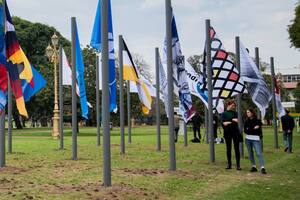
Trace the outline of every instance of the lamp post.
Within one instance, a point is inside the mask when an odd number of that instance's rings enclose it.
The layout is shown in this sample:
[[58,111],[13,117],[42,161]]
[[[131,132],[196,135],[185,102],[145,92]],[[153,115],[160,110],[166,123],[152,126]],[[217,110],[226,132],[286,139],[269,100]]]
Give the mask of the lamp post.
[[59,137],[59,122],[60,118],[59,115],[58,98],[58,79],[57,72],[58,54],[58,48],[57,50],[59,40],[58,36],[54,33],[54,34],[51,38],[52,47],[50,43],[46,49],[46,56],[49,58],[50,62],[54,63],[54,106],[52,122],[53,120],[53,126],[52,135],[53,139],[58,139]]

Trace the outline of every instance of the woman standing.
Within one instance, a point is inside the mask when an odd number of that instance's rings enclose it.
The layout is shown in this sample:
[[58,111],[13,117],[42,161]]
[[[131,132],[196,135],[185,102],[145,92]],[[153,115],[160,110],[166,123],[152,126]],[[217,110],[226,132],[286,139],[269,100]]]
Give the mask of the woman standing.
[[244,124],[244,131],[246,135],[245,137],[245,141],[248,151],[250,160],[252,165],[251,172],[256,172],[258,171],[256,167],[253,150],[254,148],[259,161],[261,172],[262,174],[266,174],[266,171],[264,167],[264,161],[262,153],[261,145],[262,131],[262,125],[261,120],[257,119],[256,113],[255,113],[254,109],[250,108],[246,111],[246,114],[247,118]]

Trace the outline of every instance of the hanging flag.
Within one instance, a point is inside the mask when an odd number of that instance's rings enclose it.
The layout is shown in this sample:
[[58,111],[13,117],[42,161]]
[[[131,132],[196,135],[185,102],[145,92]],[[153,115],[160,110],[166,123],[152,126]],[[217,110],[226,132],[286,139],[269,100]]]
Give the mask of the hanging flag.
[[277,109],[278,115],[279,113],[279,118],[280,118],[286,114],[286,113],[281,101],[280,89],[278,84],[278,80],[274,77],[273,78],[275,85],[275,101]]
[[158,55],[159,67],[159,76],[160,88],[160,92],[162,93],[161,97],[162,96],[165,107],[165,111],[168,118],[168,85],[167,78],[163,65],[161,61],[160,55]]
[[151,109],[152,100],[150,92],[144,81],[140,76],[141,76],[139,71],[135,64],[134,63],[132,57],[128,48],[124,40],[123,39],[123,44],[124,48],[123,53],[123,76],[124,80],[131,81],[135,82],[137,87],[139,98],[142,105],[142,110],[144,114],[149,114],[149,113]]
[[32,96],[33,96],[43,88],[45,87],[47,82],[46,81],[40,73],[31,65],[31,67],[33,75],[34,87],[33,87],[25,80],[23,80],[21,81],[22,85],[22,89],[24,97],[25,102],[28,102]]
[[271,91],[269,90],[267,85],[263,77],[258,68],[251,57],[250,56],[247,50],[242,43],[241,41],[240,44],[240,59],[241,65],[240,70],[240,74],[245,83],[247,90],[251,96],[252,100],[259,109],[260,109],[261,113],[261,118],[263,119],[272,97]]
[[5,6],[3,1],[0,1],[0,113],[4,110],[7,102],[7,98],[6,93],[7,95],[8,82],[6,64],[6,59],[5,40],[5,20],[4,16],[5,10]]
[[77,81],[79,89],[79,94],[81,106],[82,113],[82,117],[86,119],[88,119],[89,110],[88,109],[88,105],[85,87],[84,72],[84,64],[83,60],[82,51],[80,47],[80,43],[79,38],[77,26],[76,27],[76,36],[75,40],[76,46],[76,73]]
[[[210,32],[211,42],[212,40],[211,47],[211,52],[212,58],[211,56],[212,78],[212,85],[213,89],[212,93],[213,105],[213,109],[216,109],[217,105],[222,101],[228,98],[230,98],[240,93],[244,93],[246,91],[244,82],[240,76],[239,72],[236,68],[234,63],[229,56],[228,52],[225,49],[221,41],[217,36],[215,31],[211,26]],[[204,66],[204,72],[206,72],[206,49],[203,54],[204,56],[203,64]],[[207,90],[207,80],[202,87]]]
[[[108,25],[109,55],[109,77],[110,105],[110,112],[116,112],[117,110],[117,87],[116,83],[115,66],[114,44],[114,39],[112,21],[111,3],[110,0],[108,2]],[[91,41],[90,45],[101,53],[101,4],[100,0],[98,2],[98,3],[94,24]]]
[[[195,112],[195,110],[192,104],[192,100],[191,95],[189,90],[189,86],[187,80],[187,75],[185,69],[184,57],[182,54],[179,38],[176,25],[175,18],[173,12],[172,13],[172,63],[173,73],[174,91],[175,95],[179,97],[179,111],[181,114],[185,122],[186,122],[194,116]],[[166,56],[166,41],[165,43],[164,52]]]
[[9,63],[7,66],[10,78],[11,85],[12,91],[16,98],[16,103],[20,114],[26,117],[28,117],[22,90],[21,81],[20,79],[25,80],[34,88],[34,84],[32,72],[30,64],[28,60],[20,46],[17,38],[15,30],[9,10],[7,5],[5,1],[6,24],[6,32],[5,36],[6,46],[6,56]]

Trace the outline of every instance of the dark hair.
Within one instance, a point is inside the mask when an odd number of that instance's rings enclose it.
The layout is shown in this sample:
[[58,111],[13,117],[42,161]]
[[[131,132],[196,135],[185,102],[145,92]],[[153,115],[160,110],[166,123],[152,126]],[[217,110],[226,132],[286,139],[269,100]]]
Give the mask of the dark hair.
[[255,109],[254,109],[250,107],[251,108],[246,109],[252,113],[254,118],[257,118],[257,113],[256,115]]
[[227,106],[229,106],[233,104],[235,104],[236,106],[236,104],[235,100],[230,100],[227,102]]
[[286,114],[289,114],[291,112],[289,110],[285,109]]

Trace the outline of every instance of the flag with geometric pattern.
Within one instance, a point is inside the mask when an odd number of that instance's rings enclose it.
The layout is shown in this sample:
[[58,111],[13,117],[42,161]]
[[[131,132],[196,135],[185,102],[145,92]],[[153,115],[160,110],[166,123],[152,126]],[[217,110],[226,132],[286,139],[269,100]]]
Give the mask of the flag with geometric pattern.
[[[215,31],[211,26],[210,30],[211,44],[211,56],[212,78],[212,85],[213,89],[212,93],[213,103],[213,108],[215,109],[219,103],[220,100],[224,100],[232,97],[240,93],[244,93],[246,90],[244,82],[241,77],[234,63],[229,56],[228,52],[225,49],[221,41],[217,36]],[[204,52],[204,58],[203,65],[206,69],[206,49]],[[203,84],[203,89],[207,89],[207,83]]]

